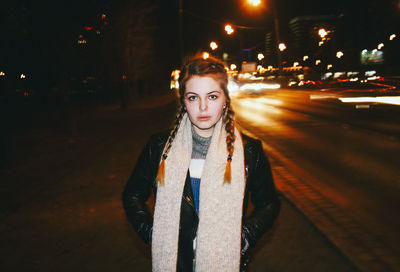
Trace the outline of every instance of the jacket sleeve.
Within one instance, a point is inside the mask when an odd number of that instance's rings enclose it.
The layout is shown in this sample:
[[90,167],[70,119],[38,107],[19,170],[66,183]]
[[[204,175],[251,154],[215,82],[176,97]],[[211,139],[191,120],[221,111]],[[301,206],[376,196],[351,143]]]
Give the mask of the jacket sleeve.
[[271,228],[274,221],[278,215],[280,210],[280,202],[275,188],[270,165],[268,160],[263,151],[261,142],[257,140],[255,144],[254,164],[254,170],[249,174],[248,181],[249,191],[252,203],[254,205],[254,209],[249,217],[245,218],[243,226],[243,231],[242,235],[250,247],[254,246],[258,240],[267,230]]
[[122,196],[123,205],[126,212],[127,218],[135,230],[144,241],[144,242],[151,245],[151,239],[153,224],[153,216],[150,212],[146,202],[151,194],[151,190],[155,181],[156,173],[158,168],[159,158],[156,146],[154,140],[150,140],[140,155],[133,171],[123,191]]

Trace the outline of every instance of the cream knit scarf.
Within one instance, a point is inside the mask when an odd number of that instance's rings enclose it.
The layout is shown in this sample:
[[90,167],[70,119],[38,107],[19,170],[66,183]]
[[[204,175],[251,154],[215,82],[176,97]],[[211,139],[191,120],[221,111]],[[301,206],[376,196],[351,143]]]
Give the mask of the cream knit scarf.
[[[222,184],[227,161],[226,132],[221,120],[216,124],[202,173],[200,188],[199,223],[197,235],[196,264],[196,272],[223,271],[239,271],[240,265],[242,207],[245,183],[244,174],[244,157],[242,139],[237,129],[235,129],[236,139],[234,145],[234,152],[231,163],[232,175],[231,184]],[[183,118],[165,163],[165,186],[158,186],[155,208],[152,241],[152,261],[153,271],[176,271],[180,215],[180,211],[184,184],[191,158],[192,146],[192,140],[191,123],[186,113]]]

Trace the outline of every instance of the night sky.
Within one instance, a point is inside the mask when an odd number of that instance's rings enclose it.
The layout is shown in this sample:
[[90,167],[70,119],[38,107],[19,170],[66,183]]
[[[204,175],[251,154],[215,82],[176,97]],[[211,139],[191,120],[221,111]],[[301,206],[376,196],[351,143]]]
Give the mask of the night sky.
[[[2,66],[6,65],[15,67],[21,65],[32,68],[38,62],[52,62],[59,61],[60,66],[66,57],[68,59],[68,49],[85,26],[95,24],[99,14],[106,13],[111,26],[114,22],[113,5],[119,1],[104,0],[98,1],[91,0],[81,1],[72,0],[68,1],[51,1],[47,0],[37,1],[21,0],[17,1],[7,0],[2,3],[1,14],[1,22],[4,26],[1,31],[2,41],[0,49]],[[244,0],[206,0],[202,1],[194,0],[183,0],[184,17],[183,15],[185,53],[191,53],[207,49],[210,41],[214,40],[227,49],[237,46],[239,42],[237,34],[228,38],[223,29],[223,25],[228,22],[235,25],[256,27],[252,30],[241,30],[244,46],[250,48],[255,45],[263,43],[265,33],[273,30],[271,7],[269,1],[263,1],[262,6],[256,10],[251,10],[244,5]],[[282,39],[289,35],[288,22],[296,16],[325,15],[343,15],[349,28],[362,29],[371,37],[379,37],[399,30],[400,0],[384,0],[380,1],[372,0],[345,0],[329,1],[307,0],[302,1],[294,0],[279,0],[277,7]],[[175,64],[179,63],[178,22],[178,1],[152,0],[158,5],[160,42],[165,45],[165,52],[170,52],[169,60]],[[48,57],[56,54],[58,58]]]

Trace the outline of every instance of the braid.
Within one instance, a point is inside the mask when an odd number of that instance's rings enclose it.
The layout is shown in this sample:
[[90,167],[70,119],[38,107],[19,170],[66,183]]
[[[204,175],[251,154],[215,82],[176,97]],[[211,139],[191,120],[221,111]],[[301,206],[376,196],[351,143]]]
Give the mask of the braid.
[[227,165],[225,171],[224,179],[223,183],[225,184],[226,183],[230,184],[231,182],[231,163],[234,150],[234,144],[236,137],[234,133],[235,133],[234,120],[234,113],[231,107],[230,102],[231,101],[227,101],[228,106],[227,104],[225,119],[225,128],[227,135],[226,139],[228,155],[227,160]]
[[170,133],[169,137],[163,152],[160,165],[157,174],[156,181],[158,181],[162,187],[163,185],[164,187],[165,175],[165,160],[167,159],[168,153],[172,145],[172,143],[175,137],[178,130],[183,117],[186,111],[184,107],[181,106],[181,107],[176,117],[174,126]]

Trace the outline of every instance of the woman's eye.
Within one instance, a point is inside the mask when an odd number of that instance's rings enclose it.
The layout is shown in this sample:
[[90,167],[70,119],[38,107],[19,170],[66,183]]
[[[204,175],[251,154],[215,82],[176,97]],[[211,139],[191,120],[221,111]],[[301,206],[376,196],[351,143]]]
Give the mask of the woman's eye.
[[216,95],[211,95],[208,97],[212,100],[214,100],[218,98],[218,96]]
[[196,96],[189,96],[187,99],[190,101],[194,101],[196,98]]

